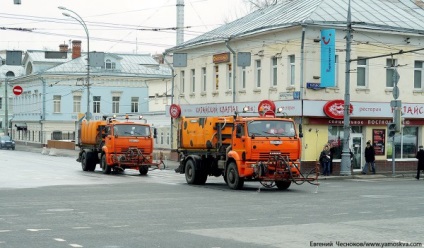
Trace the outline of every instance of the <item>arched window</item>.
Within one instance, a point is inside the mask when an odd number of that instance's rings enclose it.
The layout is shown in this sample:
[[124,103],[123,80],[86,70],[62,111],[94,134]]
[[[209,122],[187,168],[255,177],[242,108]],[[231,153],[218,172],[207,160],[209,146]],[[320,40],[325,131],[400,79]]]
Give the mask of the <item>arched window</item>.
[[106,59],[105,64],[106,71],[107,70],[114,70],[115,68],[115,63],[110,60],[111,59]]

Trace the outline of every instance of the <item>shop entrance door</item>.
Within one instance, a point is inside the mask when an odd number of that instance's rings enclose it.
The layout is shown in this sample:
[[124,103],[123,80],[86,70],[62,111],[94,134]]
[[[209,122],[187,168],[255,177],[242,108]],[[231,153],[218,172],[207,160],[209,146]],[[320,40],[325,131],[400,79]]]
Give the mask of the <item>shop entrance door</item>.
[[363,155],[363,139],[362,134],[358,133],[353,133],[352,135],[351,133],[351,138],[349,143],[352,150],[353,155],[352,162],[353,171],[360,171],[362,168],[364,156]]

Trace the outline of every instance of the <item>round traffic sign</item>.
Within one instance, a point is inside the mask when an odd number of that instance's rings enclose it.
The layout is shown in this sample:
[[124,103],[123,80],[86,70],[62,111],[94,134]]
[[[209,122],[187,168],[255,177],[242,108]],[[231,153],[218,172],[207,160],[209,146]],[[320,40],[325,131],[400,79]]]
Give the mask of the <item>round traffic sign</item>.
[[23,90],[21,86],[17,85],[18,86],[14,86],[13,88],[13,92],[16,96],[20,96],[18,95],[22,94]]
[[398,99],[399,97],[399,89],[397,85],[396,84],[393,88],[393,93],[392,91],[393,97],[394,99]]

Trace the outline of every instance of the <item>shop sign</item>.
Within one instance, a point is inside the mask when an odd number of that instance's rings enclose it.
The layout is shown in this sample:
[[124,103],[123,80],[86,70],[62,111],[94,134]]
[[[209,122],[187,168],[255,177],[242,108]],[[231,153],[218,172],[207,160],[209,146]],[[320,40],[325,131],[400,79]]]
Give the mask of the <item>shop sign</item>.
[[221,63],[225,63],[230,62],[230,53],[220,53],[222,54],[217,54],[213,55],[213,63],[216,64]]
[[[331,118],[336,119],[343,119],[344,115],[344,100],[331,100],[333,101],[329,101],[324,105],[323,110],[326,115]],[[349,112],[351,114],[353,110],[353,107],[350,103],[350,107]]]
[[180,117],[181,113],[181,109],[179,105],[175,104],[172,104],[170,107],[169,114],[170,112],[171,117],[175,119],[176,118]]

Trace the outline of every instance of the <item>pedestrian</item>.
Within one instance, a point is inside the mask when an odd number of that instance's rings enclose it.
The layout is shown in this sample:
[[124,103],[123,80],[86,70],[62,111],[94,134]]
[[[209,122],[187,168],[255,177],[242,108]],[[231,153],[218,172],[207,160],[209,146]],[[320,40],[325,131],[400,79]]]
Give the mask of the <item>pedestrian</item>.
[[365,152],[365,159],[366,163],[362,171],[362,174],[367,174],[368,170],[368,166],[371,166],[372,172],[374,174],[376,173],[375,166],[375,151],[373,147],[372,148],[371,143],[369,140],[366,145]]
[[331,148],[329,149],[330,155],[330,174],[334,173],[333,172],[333,161],[334,155],[336,151],[336,148],[329,142],[328,141],[328,146]]
[[417,172],[417,176],[415,177],[418,181],[420,177],[420,175],[421,170],[424,170],[424,151],[423,146],[419,146],[419,150],[416,155],[417,160],[418,158]]
[[324,148],[320,154],[320,159],[319,159],[321,164],[322,164],[323,171],[323,175],[325,176],[329,176],[330,174],[330,153],[328,144],[327,143],[324,147]]

